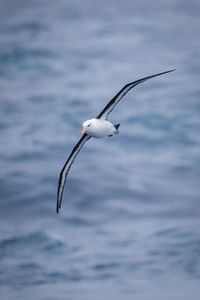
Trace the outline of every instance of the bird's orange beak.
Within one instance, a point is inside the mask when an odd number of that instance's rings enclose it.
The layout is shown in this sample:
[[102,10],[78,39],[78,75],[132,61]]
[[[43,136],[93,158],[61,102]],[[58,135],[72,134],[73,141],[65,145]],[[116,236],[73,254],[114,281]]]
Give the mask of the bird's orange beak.
[[85,127],[83,127],[83,129],[81,133],[82,135],[86,132],[87,128]]

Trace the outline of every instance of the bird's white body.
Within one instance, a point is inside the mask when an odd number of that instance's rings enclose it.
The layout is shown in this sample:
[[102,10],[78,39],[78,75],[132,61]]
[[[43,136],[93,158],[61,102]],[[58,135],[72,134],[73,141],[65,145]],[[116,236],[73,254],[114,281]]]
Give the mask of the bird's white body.
[[102,138],[106,136],[112,136],[112,135],[117,133],[118,131],[112,123],[106,120],[93,118],[93,119],[85,121],[83,124],[84,129],[85,128],[84,132],[88,133],[86,134],[88,135],[95,138]]

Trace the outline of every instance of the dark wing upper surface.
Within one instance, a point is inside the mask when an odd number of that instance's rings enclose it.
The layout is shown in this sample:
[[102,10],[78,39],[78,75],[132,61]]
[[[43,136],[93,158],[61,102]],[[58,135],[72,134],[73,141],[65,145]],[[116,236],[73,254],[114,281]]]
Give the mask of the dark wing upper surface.
[[64,187],[66,180],[66,178],[71,167],[71,166],[75,159],[77,155],[83,146],[85,142],[89,139],[90,139],[90,136],[89,136],[85,133],[73,149],[61,172],[60,175],[58,188],[57,195],[57,213],[58,213],[61,206],[62,198]]
[[107,119],[107,118],[109,114],[114,108],[119,101],[125,96],[127,92],[137,85],[145,81],[154,77],[162,75],[176,70],[170,70],[168,71],[167,71],[153,75],[146,77],[143,78],[130,83],[124,86],[112,100],[110,100],[110,101],[100,113],[97,117],[97,119]]

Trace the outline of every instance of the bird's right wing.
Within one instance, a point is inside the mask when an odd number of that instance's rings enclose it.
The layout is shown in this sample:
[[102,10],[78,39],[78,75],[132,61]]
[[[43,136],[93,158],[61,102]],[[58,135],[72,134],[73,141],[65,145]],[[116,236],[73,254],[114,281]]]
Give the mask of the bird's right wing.
[[71,167],[71,166],[75,159],[77,155],[83,146],[86,141],[90,139],[90,136],[89,136],[85,133],[73,149],[61,172],[60,175],[58,187],[57,196],[57,208],[56,210],[58,214],[61,207],[62,198],[64,187],[68,173]]
[[119,101],[126,95],[126,93],[137,85],[145,81],[154,77],[162,75],[176,70],[170,70],[168,71],[167,71],[146,77],[143,78],[132,82],[124,86],[113,99],[109,101],[109,102],[105,107],[100,113],[97,117],[97,119],[107,119],[107,118],[110,113],[114,108]]

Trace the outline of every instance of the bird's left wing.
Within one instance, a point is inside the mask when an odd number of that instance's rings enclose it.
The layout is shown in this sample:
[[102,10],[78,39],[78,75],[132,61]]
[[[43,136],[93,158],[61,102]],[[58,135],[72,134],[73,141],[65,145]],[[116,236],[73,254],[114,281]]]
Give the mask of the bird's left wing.
[[160,73],[148,76],[138,80],[132,82],[124,86],[113,99],[109,101],[109,102],[106,106],[100,113],[97,117],[97,119],[107,119],[107,118],[109,114],[114,108],[119,101],[128,93],[128,91],[135,87],[137,85],[145,81],[154,77],[155,77],[171,72],[176,70],[170,70],[168,71],[167,71]]
[[58,187],[57,198],[57,208],[56,210],[58,214],[61,207],[62,198],[64,187],[68,173],[71,167],[71,166],[75,159],[77,155],[83,146],[86,141],[90,139],[90,136],[89,136],[85,133],[73,149],[61,172],[60,175]]

